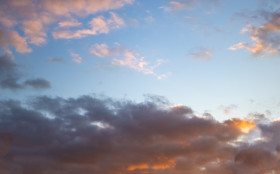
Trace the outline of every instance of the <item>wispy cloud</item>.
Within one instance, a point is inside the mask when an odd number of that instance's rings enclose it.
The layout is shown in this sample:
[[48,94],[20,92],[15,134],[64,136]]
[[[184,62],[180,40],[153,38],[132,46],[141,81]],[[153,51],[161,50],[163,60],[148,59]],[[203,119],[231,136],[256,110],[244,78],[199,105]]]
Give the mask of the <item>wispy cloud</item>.
[[92,19],[89,23],[89,25],[92,27],[89,29],[85,29],[73,31],[74,30],[61,30],[55,31],[52,33],[54,38],[58,39],[60,38],[64,39],[81,38],[85,37],[89,35],[93,35],[104,34],[109,33],[110,30],[122,28],[120,27],[124,26],[124,22],[122,18],[119,17],[116,13],[110,12],[111,16],[109,19],[105,19],[105,17],[101,16],[96,17]]
[[72,61],[79,64],[82,63],[82,59],[83,60],[81,56],[78,54],[71,51],[70,52],[70,56],[73,58]]
[[91,47],[90,52],[92,54],[98,57],[119,57],[117,58],[113,58],[111,63],[114,65],[123,66],[125,66],[135,70],[142,73],[156,76],[158,79],[162,79],[171,75],[171,72],[164,74],[158,74],[153,70],[156,68],[161,65],[164,61],[162,59],[158,59],[156,64],[154,65],[150,65],[150,63],[146,61],[144,57],[140,57],[135,51],[124,48],[118,43],[115,43],[115,47],[111,48],[106,44],[102,43],[103,44],[95,44]]
[[207,1],[199,0],[182,0],[178,1],[169,1],[169,4],[165,6],[159,7],[169,12],[174,12],[182,10],[191,10],[197,6],[197,5],[201,4],[205,4],[209,7],[208,8],[213,6],[217,6],[221,3],[220,2],[219,0],[211,0]]
[[119,43],[115,43],[115,47],[111,48],[109,48],[107,44],[101,43],[103,44],[96,44],[92,45],[90,49],[90,53],[98,57],[104,57],[115,56],[119,56],[121,54],[122,50],[122,49]]
[[191,52],[190,54],[193,58],[203,60],[209,60],[211,57],[213,53],[209,50],[203,47],[199,47],[201,48],[198,48]]

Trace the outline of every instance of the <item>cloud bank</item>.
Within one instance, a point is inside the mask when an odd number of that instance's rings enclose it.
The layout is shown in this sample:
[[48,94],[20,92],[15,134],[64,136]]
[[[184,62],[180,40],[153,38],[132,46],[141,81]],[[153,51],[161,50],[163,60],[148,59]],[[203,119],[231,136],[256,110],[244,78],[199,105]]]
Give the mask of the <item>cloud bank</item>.
[[[181,174],[185,173],[194,174],[247,174],[276,173],[280,172],[279,166],[280,139],[279,135],[280,121],[273,121],[266,124],[256,124],[251,120],[231,119],[223,122],[219,122],[210,117],[205,116],[201,117],[195,116],[191,108],[180,105],[171,106],[167,101],[159,97],[154,97],[142,103],[136,103],[129,101],[120,101],[109,98],[101,98],[90,96],[84,96],[77,98],[52,98],[43,96],[30,99],[28,103],[22,103],[14,100],[0,101],[0,153],[2,157],[0,161],[0,174],[6,174],[10,173],[19,174],[35,173],[40,174],[68,174],[81,173],[86,174],[95,173],[112,174],[149,173],[156,174],[163,173]],[[247,142],[243,137],[248,137],[248,133],[253,132],[258,129],[261,137],[256,141]]]

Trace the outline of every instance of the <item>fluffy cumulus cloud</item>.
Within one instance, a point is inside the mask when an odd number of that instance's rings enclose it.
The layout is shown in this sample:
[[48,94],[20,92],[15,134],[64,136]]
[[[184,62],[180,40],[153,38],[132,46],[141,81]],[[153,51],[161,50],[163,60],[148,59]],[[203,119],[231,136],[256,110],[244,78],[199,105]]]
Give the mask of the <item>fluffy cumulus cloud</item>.
[[[181,174],[185,173],[194,174],[247,174],[276,173],[280,172],[279,155],[280,143],[279,139],[280,121],[275,121],[257,125],[250,120],[232,119],[219,122],[208,116],[199,117],[194,115],[191,108],[180,105],[171,106],[168,102],[158,97],[154,97],[150,100],[140,103],[113,100],[109,98],[100,98],[89,96],[81,96],[83,97],[66,99],[62,98],[36,97],[23,104],[16,100],[0,101],[0,153],[1,157],[0,164],[0,174],[6,174],[10,173],[19,174],[35,173],[42,174],[64,174],[79,173],[88,174],[92,173],[115,174],[149,173],[153,174],[164,173]],[[262,140],[252,141],[250,144],[240,138],[249,135],[247,134],[257,128],[261,134]],[[246,127],[250,131],[243,131]]]
[[234,45],[229,48],[231,50],[235,50],[239,49],[244,48],[251,52],[254,55],[274,54],[278,54],[280,51],[280,13],[278,12],[268,12],[270,13],[265,13],[266,15],[266,21],[263,25],[256,27],[252,25],[248,25],[241,30],[242,33],[249,33],[250,37],[254,44],[250,43],[241,42]]
[[32,44],[38,46],[47,42],[47,29],[54,30],[52,33],[55,38],[62,38],[67,39],[84,37],[90,35],[95,35],[109,32],[110,30],[117,29],[125,25],[121,17],[116,14],[117,13],[110,12],[110,17],[106,18],[103,16],[93,17],[91,21],[89,22],[90,28],[86,29],[74,30],[70,27],[82,27],[82,23],[78,20],[83,19],[89,15],[94,15],[98,13],[123,7],[124,5],[133,3],[133,0],[106,0],[102,1],[90,0],[81,0],[77,1],[73,0],[68,1],[60,0],[52,0],[48,1],[40,0],[2,0],[0,8],[0,23],[1,27],[0,34],[0,47],[8,52],[10,47],[14,47],[17,52],[23,53],[27,53],[32,51],[29,44]]
[[0,88],[5,89],[14,90],[18,90],[23,89],[27,87],[30,87],[34,89],[46,89],[51,87],[50,82],[47,81],[47,80],[40,78],[32,79],[28,79],[24,81],[22,81],[22,76],[18,71],[18,66],[14,61],[13,57],[10,55],[5,55],[0,57]]
[[96,56],[101,58],[106,57],[117,57],[119,58],[114,58],[112,59],[111,64],[121,66],[125,66],[142,73],[147,74],[153,75],[157,77],[157,79],[161,79],[165,78],[170,75],[171,75],[171,72],[164,74],[158,74],[153,70],[156,68],[161,65],[163,61],[162,59],[158,59],[156,64],[152,66],[146,61],[144,57],[140,57],[135,51],[124,48],[118,43],[115,43],[115,47],[111,48],[107,45],[107,44],[104,43],[100,44],[94,44],[90,49],[90,53]]

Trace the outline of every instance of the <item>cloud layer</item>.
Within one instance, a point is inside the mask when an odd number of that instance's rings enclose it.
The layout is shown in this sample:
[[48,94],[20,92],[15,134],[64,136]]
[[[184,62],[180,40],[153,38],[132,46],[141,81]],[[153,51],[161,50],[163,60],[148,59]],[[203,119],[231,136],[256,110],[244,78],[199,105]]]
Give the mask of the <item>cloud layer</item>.
[[[255,174],[279,172],[279,143],[279,138],[280,121],[257,125],[250,120],[232,119],[221,122],[216,121],[209,117],[201,117],[195,116],[190,108],[182,105],[170,106],[167,101],[159,97],[153,97],[148,101],[141,103],[136,103],[128,101],[118,101],[107,98],[98,98],[90,96],[81,96],[83,97],[66,99],[62,98],[36,97],[30,100],[27,105],[14,100],[0,101],[0,144],[1,148],[0,173],[4,174],[13,173],[64,174],[79,173],[88,174],[92,173],[115,174],[143,173],[202,174],[248,174]],[[261,134],[261,140],[255,141],[249,144],[242,137],[249,135],[243,129],[247,127],[250,133],[257,128]]]

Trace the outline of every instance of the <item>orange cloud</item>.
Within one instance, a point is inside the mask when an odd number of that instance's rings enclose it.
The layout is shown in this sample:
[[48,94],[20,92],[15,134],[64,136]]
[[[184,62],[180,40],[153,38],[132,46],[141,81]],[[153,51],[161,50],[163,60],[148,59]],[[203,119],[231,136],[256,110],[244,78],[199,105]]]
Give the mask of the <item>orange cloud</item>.
[[234,125],[238,128],[243,132],[245,133],[249,133],[251,129],[252,130],[255,126],[256,127],[255,123],[251,121],[247,120],[237,119],[232,119]]
[[245,26],[241,31],[241,33],[249,33],[251,40],[255,43],[253,44],[244,43],[242,42],[234,45],[228,48],[231,50],[235,50],[244,48],[251,52],[254,55],[275,54],[280,52],[280,48],[279,47],[280,45],[278,41],[280,38],[279,39],[280,28],[279,17],[280,13],[278,12],[267,13],[268,17],[269,15],[269,20],[264,23],[264,24],[257,27],[250,25]]

